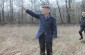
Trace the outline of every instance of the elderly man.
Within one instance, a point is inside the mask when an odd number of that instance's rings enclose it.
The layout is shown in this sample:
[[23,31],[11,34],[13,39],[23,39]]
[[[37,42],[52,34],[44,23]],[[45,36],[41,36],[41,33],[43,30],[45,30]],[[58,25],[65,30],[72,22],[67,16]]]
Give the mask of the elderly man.
[[26,12],[27,13],[32,16],[38,19],[39,19],[40,23],[40,27],[37,33],[36,38],[40,39],[39,40],[40,48],[40,55],[45,55],[45,48],[46,46],[47,54],[48,55],[52,55],[53,54],[52,51],[52,41],[53,37],[56,38],[57,38],[57,31],[56,22],[55,18],[51,15],[50,11],[50,7],[48,6],[43,6],[41,10],[43,12],[41,14],[37,14],[33,12],[32,11],[27,9],[23,7],[23,8]]

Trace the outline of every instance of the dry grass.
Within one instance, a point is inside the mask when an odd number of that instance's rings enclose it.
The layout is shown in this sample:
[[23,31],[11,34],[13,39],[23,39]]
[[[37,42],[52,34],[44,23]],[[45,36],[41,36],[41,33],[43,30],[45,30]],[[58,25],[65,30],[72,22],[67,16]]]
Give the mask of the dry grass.
[[[6,26],[8,27],[0,27],[0,55],[39,55],[39,48],[38,41],[33,38],[35,38],[34,36],[37,31],[38,27],[31,26],[19,27],[10,27]],[[79,26],[59,26],[58,29],[58,35],[59,37],[53,41],[53,51],[54,55],[85,55],[85,39],[81,41],[78,40],[79,38],[78,32],[79,28]]]

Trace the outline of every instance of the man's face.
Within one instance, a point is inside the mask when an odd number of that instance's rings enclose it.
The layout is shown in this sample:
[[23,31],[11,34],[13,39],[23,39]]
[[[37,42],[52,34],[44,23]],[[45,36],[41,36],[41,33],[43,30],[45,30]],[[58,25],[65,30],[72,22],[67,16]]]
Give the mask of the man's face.
[[85,12],[82,12],[82,16],[85,17]]
[[50,9],[46,8],[42,8],[42,10],[41,10],[44,15],[48,14],[50,11]]

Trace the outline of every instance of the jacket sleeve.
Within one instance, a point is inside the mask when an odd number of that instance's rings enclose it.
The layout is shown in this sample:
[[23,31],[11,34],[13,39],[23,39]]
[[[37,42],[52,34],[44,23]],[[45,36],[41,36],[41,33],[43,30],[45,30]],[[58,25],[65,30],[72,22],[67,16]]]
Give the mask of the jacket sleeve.
[[57,37],[57,31],[56,20],[57,19],[53,18],[53,37]]
[[35,13],[29,10],[26,10],[25,12],[34,17],[38,19],[39,19],[39,14],[35,14]]
[[82,19],[81,17],[79,22],[81,25],[81,19]]

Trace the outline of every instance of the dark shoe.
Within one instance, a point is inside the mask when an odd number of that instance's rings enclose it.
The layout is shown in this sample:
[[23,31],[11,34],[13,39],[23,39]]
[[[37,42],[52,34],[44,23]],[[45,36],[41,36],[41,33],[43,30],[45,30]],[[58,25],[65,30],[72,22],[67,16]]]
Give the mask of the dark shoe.
[[41,53],[40,55],[45,55],[45,53]]
[[54,55],[51,53],[47,53],[47,55]]
[[78,40],[82,40],[84,38],[82,37]]

